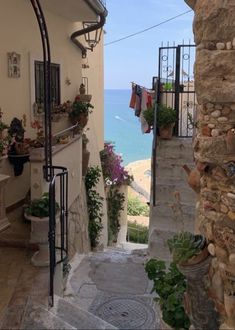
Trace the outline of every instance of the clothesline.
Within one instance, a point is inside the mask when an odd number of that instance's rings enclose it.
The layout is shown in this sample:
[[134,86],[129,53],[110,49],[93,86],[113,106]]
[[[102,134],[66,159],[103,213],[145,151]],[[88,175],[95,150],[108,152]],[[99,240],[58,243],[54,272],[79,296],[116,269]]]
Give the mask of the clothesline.
[[141,88],[145,89],[145,90],[153,92],[155,90],[147,88],[132,81],[131,83],[130,81],[131,84],[136,86],[136,85],[140,87]]

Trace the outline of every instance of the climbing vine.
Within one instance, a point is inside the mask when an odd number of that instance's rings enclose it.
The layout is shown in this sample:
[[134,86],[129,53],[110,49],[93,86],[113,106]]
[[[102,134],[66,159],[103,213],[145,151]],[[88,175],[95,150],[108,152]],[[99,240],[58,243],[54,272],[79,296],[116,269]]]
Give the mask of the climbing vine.
[[101,174],[101,170],[98,166],[96,167],[89,167],[86,174],[85,178],[85,182],[87,198],[87,202],[89,218],[89,223],[88,228],[91,245],[92,248],[96,247],[99,243],[99,239],[102,228],[103,228],[102,221],[103,211],[102,213],[103,203],[103,199],[100,195],[95,189],[95,188],[98,183],[100,179]]
[[110,186],[107,198],[108,216],[109,225],[108,228],[109,242],[117,242],[118,233],[120,228],[120,214],[123,209],[124,211],[124,207],[125,197],[123,193],[120,193],[116,186]]

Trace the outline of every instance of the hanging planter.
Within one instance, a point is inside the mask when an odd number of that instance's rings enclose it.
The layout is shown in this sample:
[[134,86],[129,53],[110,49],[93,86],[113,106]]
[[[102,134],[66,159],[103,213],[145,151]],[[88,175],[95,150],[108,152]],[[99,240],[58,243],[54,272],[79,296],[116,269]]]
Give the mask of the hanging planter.
[[9,162],[13,165],[14,169],[14,174],[15,176],[19,176],[21,175],[23,171],[24,165],[27,162],[29,162],[29,154],[23,155],[18,155],[8,154],[8,158]]

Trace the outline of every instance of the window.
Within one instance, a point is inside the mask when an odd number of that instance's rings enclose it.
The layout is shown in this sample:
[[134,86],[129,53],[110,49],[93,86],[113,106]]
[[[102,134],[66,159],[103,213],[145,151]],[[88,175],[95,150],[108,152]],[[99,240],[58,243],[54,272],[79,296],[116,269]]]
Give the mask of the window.
[[[38,104],[43,104],[44,98],[44,71],[43,62],[39,61],[35,61],[34,63],[35,69],[35,102]],[[53,104],[55,105],[59,105],[60,103],[60,66],[61,65],[52,63],[51,66],[51,99]]]

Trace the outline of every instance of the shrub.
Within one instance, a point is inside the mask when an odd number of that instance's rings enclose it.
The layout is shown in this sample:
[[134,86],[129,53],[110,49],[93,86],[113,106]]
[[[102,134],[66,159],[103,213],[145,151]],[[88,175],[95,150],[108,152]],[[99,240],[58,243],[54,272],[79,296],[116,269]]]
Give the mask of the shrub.
[[138,197],[134,197],[128,196],[128,202],[127,211],[128,215],[135,216],[141,216],[139,215],[145,216],[149,216],[149,206],[142,202],[141,201]]
[[101,162],[102,170],[105,182],[107,185],[120,184],[130,184],[132,180],[133,182],[133,177],[129,175],[128,171],[126,170],[122,164],[123,161],[121,156],[115,153],[115,149],[114,144],[110,143],[111,142],[107,142],[104,144],[104,148],[100,153]]
[[169,268],[170,269],[166,270],[166,266],[164,261],[155,259],[150,259],[145,266],[145,270],[147,273],[150,280],[153,280],[154,284],[153,287],[152,292],[155,291],[159,297],[154,299],[159,302],[162,313],[163,320],[174,329],[189,329],[190,323],[189,319],[185,312],[184,308],[183,303],[184,292],[186,291],[186,281],[184,276],[179,271],[174,263],[171,263]]
[[127,240],[134,243],[147,244],[148,242],[149,231],[148,227],[144,226],[145,225],[138,224],[135,222],[128,222],[128,229]]
[[93,248],[97,246],[99,242],[99,238],[101,231],[103,227],[102,222],[102,218],[103,214],[102,212],[103,202],[102,204],[103,199],[95,189],[94,189],[100,180],[101,172],[100,168],[98,166],[96,167],[89,167],[85,178],[85,182],[87,197],[87,202],[89,218],[89,223],[88,228],[91,245]]
[[107,198],[108,214],[109,228],[108,232],[109,236],[109,242],[115,242],[117,241],[118,233],[120,229],[120,213],[124,208],[125,197],[124,194],[119,192],[115,187],[116,186],[111,186]]

